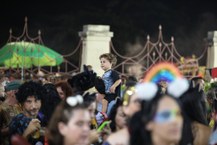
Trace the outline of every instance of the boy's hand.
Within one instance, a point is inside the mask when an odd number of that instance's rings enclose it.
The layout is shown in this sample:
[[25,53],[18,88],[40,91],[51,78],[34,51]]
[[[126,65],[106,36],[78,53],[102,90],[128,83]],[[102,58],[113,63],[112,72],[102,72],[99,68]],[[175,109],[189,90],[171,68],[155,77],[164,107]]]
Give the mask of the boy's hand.
[[121,83],[121,79],[120,79],[116,81],[111,87],[109,91],[112,93],[115,93],[116,87]]
[[116,93],[115,92],[116,87],[113,85],[112,85],[109,91],[112,93]]

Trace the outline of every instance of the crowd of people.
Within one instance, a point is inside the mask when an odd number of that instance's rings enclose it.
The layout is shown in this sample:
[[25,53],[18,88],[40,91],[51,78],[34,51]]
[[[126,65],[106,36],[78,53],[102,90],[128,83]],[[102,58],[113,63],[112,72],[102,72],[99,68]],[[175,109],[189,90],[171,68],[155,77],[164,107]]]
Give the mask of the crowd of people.
[[41,79],[24,81],[17,78],[10,79],[0,84],[4,87],[0,91],[1,96],[0,107],[0,145],[100,145],[217,145],[217,102],[216,98],[217,90],[217,83],[212,83],[207,89],[203,77],[194,77],[188,80],[182,76],[172,79],[168,79],[163,75],[158,76],[156,81],[144,81],[143,76],[140,80],[134,76],[128,76],[123,79],[112,67],[116,65],[117,59],[112,53],[106,53],[99,57],[101,67],[104,71],[103,76],[99,76],[92,70],[84,65],[84,71],[75,75],[68,79],[56,82],[42,82]]

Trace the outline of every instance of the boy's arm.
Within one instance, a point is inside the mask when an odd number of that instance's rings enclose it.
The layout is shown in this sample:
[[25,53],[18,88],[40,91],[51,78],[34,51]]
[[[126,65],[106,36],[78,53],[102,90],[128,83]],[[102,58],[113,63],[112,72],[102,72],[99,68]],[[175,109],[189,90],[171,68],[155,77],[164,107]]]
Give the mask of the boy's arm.
[[108,101],[104,99],[102,99],[102,112],[106,113],[108,104]]
[[121,79],[119,79],[116,81],[115,82],[111,87],[110,90],[111,93],[115,93],[115,90],[118,85],[120,85],[121,81]]

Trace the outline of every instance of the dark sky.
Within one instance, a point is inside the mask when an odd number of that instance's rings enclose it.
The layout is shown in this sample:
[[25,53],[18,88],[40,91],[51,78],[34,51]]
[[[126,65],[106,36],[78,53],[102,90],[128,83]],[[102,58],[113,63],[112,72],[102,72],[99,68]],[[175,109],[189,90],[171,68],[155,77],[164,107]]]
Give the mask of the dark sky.
[[111,30],[114,32],[114,36],[112,40],[116,48],[119,48],[121,53],[126,53],[129,46],[139,43],[139,44],[143,45],[148,33],[154,41],[157,39],[158,29],[158,25],[161,24],[163,28],[164,39],[168,42],[171,36],[175,36],[175,44],[179,52],[183,55],[188,56],[193,53],[199,56],[204,48],[204,38],[206,38],[208,31],[217,30],[217,11],[215,1],[213,0],[200,1],[196,0],[113,0],[87,0],[71,1],[47,2],[38,0],[34,1],[17,1],[8,0],[6,1],[1,1],[0,10],[0,16],[1,20],[0,27],[0,46],[2,47],[6,42],[9,35],[8,31],[12,27],[14,36],[20,35],[22,31],[24,23],[24,17],[27,16],[29,25],[29,32],[32,37],[36,36],[39,28],[42,32],[42,37],[45,45],[63,54],[69,53],[75,48],[79,41],[78,32],[82,30],[83,25],[88,24],[106,24],[111,26]]

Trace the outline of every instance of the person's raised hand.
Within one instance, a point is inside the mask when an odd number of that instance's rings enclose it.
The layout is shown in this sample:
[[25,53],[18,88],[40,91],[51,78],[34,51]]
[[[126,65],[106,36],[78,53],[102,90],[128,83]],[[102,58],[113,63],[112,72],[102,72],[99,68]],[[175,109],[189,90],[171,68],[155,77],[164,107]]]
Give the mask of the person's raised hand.
[[36,131],[40,129],[41,125],[40,126],[40,121],[37,119],[32,119],[29,123],[29,124],[23,134],[23,137],[27,138],[29,135]]

